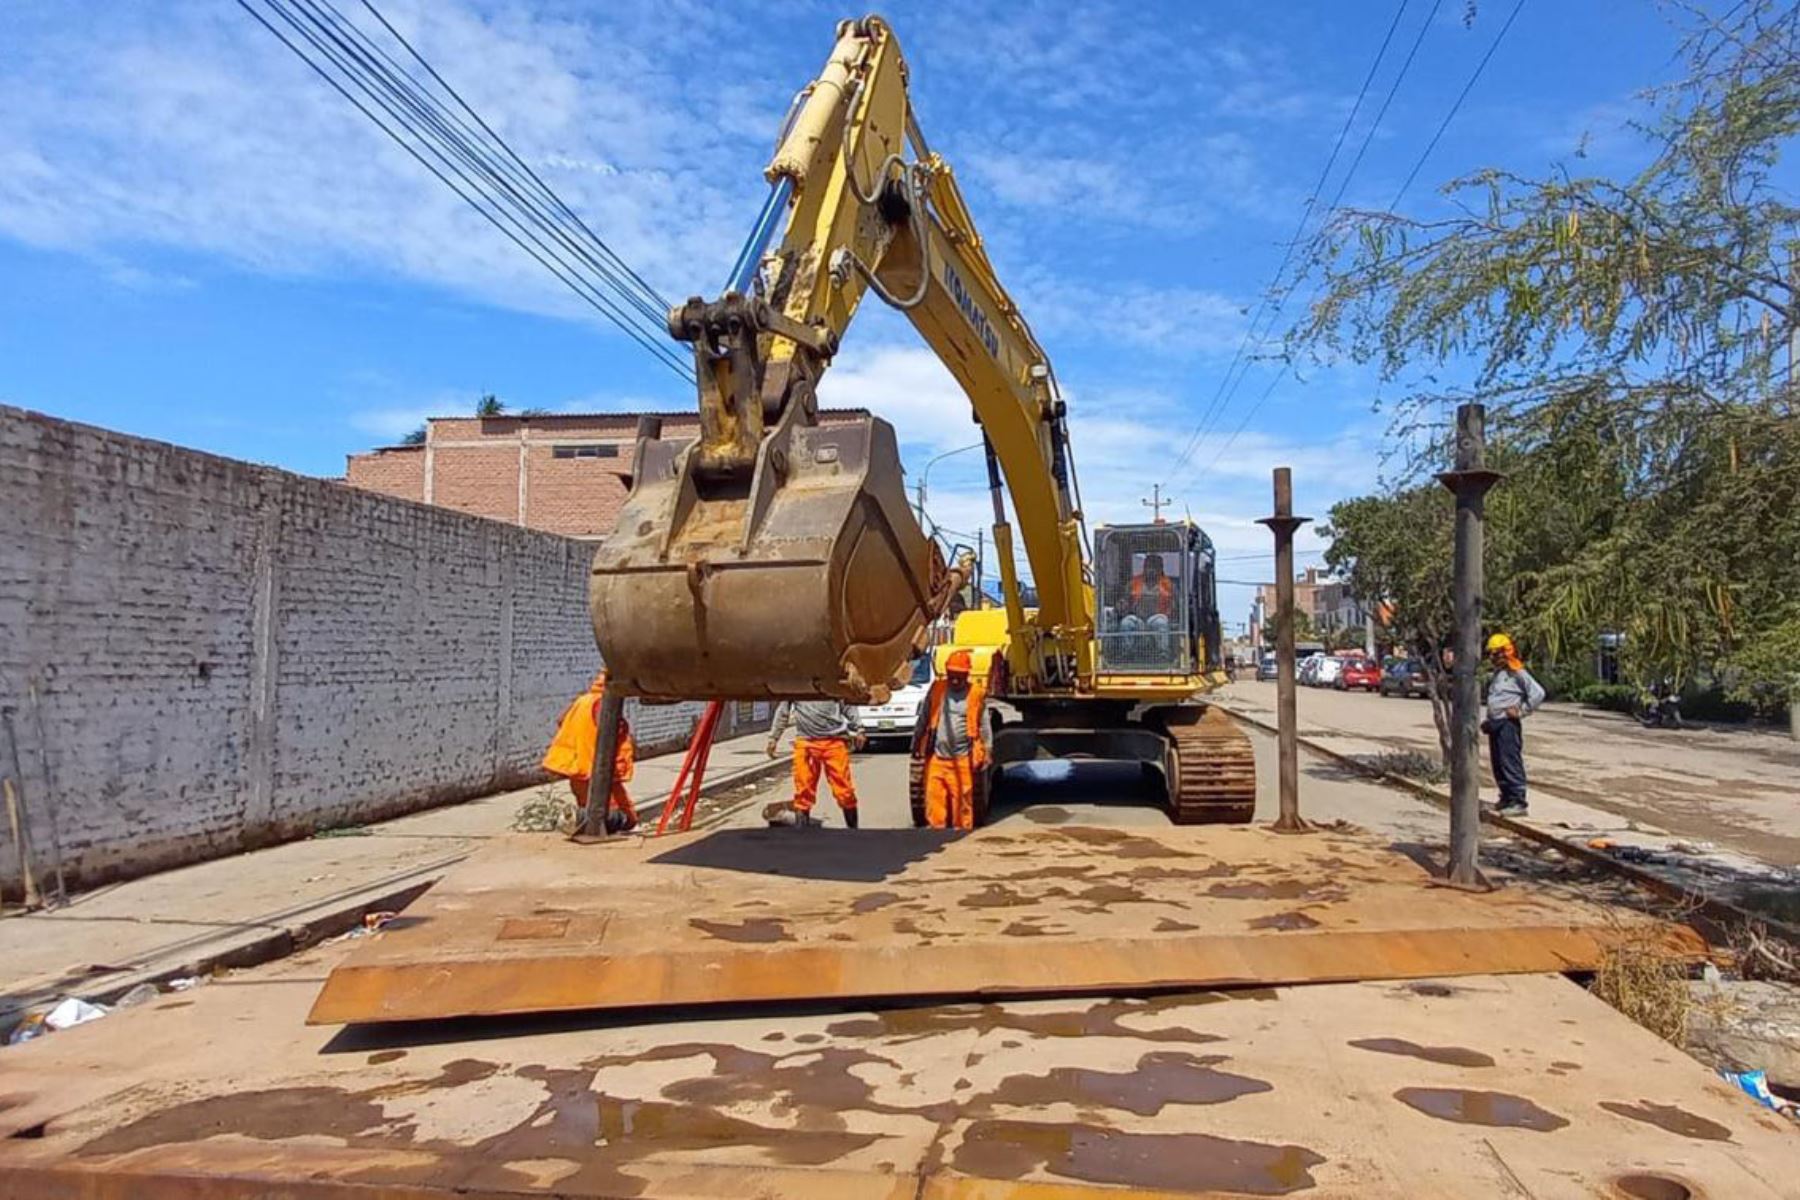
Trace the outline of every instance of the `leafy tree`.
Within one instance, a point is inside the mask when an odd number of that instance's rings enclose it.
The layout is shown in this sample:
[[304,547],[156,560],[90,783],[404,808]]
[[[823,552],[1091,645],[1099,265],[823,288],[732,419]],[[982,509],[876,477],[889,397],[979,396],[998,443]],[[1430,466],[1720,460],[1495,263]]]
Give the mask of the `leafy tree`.
[[482,418],[491,418],[505,415],[506,411],[504,403],[491,393],[485,393],[480,398],[475,407],[475,416]]
[[[1310,613],[1297,607],[1294,616],[1294,630],[1296,642],[1316,640],[1316,636],[1311,619]],[[1267,648],[1272,650],[1277,640],[1276,618],[1272,615],[1265,620],[1262,629],[1262,644]]]
[[[1501,468],[1513,477],[1490,497],[1489,602],[1553,655],[1588,646],[1602,628],[1625,633],[1624,663],[1638,678],[1681,677],[1698,666],[1728,678],[1739,692],[1769,695],[1800,689],[1794,609],[1788,598],[1800,594],[1800,434],[1794,418],[1796,339],[1800,334],[1800,210],[1774,175],[1779,155],[1800,128],[1800,9],[1750,0],[1716,18],[1689,8],[1682,80],[1647,94],[1646,165],[1628,179],[1576,174],[1565,165],[1540,178],[1492,168],[1445,185],[1455,214],[1427,220],[1392,212],[1349,211],[1334,216],[1312,248],[1324,289],[1293,337],[1293,349],[1369,362],[1409,390],[1393,413],[1398,433],[1435,430],[1452,403],[1475,397],[1488,405]],[[1334,510],[1333,525],[1368,536]],[[1448,387],[1434,371],[1467,380]]]
[[427,441],[427,426],[422,424],[403,436],[400,441],[400,445],[411,446],[421,446]]
[[1448,686],[1439,686],[1446,674],[1438,651],[1449,642],[1454,623],[1451,586],[1453,501],[1450,493],[1434,482],[1382,496],[1365,496],[1334,504],[1321,534],[1331,540],[1324,557],[1333,572],[1345,579],[1353,596],[1366,607],[1387,606],[1387,631],[1424,667],[1431,685],[1429,695],[1444,761],[1449,762]]

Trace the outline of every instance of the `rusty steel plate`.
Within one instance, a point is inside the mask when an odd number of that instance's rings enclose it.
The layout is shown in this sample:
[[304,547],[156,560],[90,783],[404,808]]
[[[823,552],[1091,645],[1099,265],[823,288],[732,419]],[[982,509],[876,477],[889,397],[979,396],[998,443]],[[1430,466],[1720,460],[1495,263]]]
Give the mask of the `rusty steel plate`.
[[756,1002],[1081,993],[1585,969],[1597,965],[1608,918],[1595,909],[1522,886],[1480,896],[1429,886],[1423,868],[1365,836],[1335,830],[1297,839],[1250,828],[1127,830],[1065,826],[1025,831],[988,829],[961,836],[922,830],[734,829],[582,847],[543,837],[509,838],[461,865],[331,973],[308,1019],[335,1024],[580,1010]]
[[[1792,1195],[1793,1132],[1702,1067],[1560,976],[1493,976],[1116,998],[1069,998],[827,1012],[595,1018],[324,1029],[301,1023],[319,974],[347,951],[337,944],[0,1053],[0,1132],[0,1167],[0,1196],[48,1200],[269,1200],[466,1200],[610,1197],[849,1200],[1066,1200],[1290,1194],[1312,1198],[1677,1196],[1763,1200]],[[1689,1189],[1620,1191],[1632,1179]]]

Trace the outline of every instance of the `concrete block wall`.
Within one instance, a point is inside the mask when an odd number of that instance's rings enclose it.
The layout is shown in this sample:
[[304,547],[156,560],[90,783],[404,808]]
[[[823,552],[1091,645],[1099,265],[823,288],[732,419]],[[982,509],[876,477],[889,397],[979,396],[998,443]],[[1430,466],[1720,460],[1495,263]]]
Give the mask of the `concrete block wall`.
[[[9,756],[16,748],[31,844],[42,876],[59,841],[66,875],[83,886],[533,782],[556,717],[599,665],[584,600],[591,544],[0,406],[0,709],[0,774],[13,774]],[[686,741],[698,704],[642,710],[636,726],[646,753]],[[18,893],[17,853],[0,818],[0,889]]]

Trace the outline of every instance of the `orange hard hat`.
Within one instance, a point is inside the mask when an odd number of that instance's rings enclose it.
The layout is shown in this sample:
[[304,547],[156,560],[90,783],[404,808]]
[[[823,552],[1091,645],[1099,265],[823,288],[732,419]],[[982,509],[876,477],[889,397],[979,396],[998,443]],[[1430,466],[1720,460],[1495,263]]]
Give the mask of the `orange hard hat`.
[[949,655],[945,664],[945,670],[947,674],[956,674],[969,675],[972,670],[972,656],[968,650],[956,650]]

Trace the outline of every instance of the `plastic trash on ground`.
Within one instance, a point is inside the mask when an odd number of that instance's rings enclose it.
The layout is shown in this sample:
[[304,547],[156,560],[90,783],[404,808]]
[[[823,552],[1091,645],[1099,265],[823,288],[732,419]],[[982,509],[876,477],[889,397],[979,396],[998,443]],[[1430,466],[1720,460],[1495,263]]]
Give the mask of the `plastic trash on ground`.
[[49,1033],[73,1027],[108,1015],[109,1009],[104,1006],[92,1004],[74,997],[68,997],[53,1004],[41,1004],[27,1010],[20,1021],[6,1036],[6,1045],[18,1045]]
[[155,984],[146,982],[137,985],[117,998],[111,1006],[114,1010],[136,1006],[158,997],[161,993]]
[[60,1002],[45,1015],[44,1024],[50,1029],[59,1031],[105,1017],[109,1011],[106,1007],[89,1003],[74,997],[69,997]]
[[1724,1079],[1764,1106],[1779,1112],[1785,1112],[1793,1107],[1789,1102],[1775,1095],[1768,1087],[1765,1070],[1755,1070],[1736,1072],[1721,1068],[1719,1072]]

